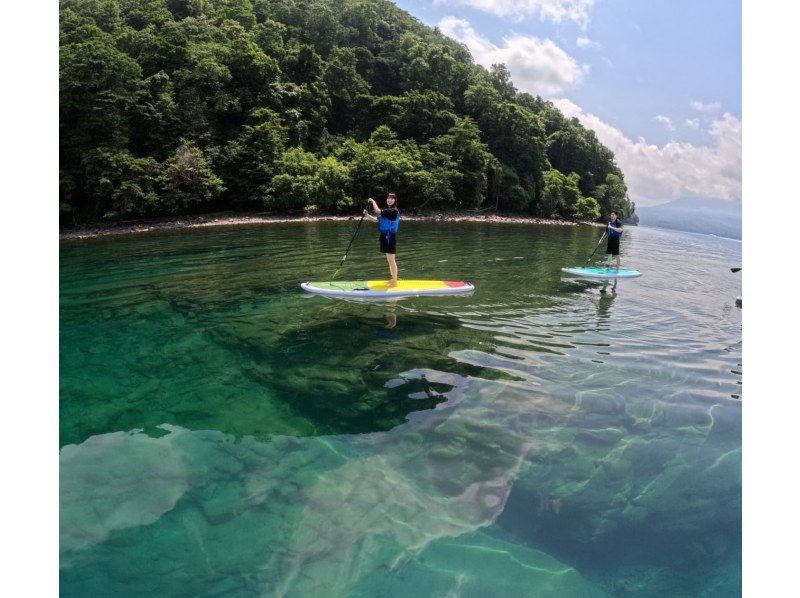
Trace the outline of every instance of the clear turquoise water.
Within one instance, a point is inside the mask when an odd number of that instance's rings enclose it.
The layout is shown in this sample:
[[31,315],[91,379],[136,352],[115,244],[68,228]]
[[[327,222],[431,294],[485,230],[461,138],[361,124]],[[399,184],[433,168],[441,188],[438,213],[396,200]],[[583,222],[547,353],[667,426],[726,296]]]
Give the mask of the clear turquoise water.
[[[561,266],[583,264],[599,233],[590,228],[406,223],[403,227],[398,256],[401,278],[465,278],[478,286],[474,296],[411,299],[388,303],[349,303],[301,294],[299,282],[330,277],[355,225],[326,223],[203,229],[61,243],[60,508],[61,593],[66,596],[512,596],[733,596],[741,594],[741,311],[733,304],[742,280],[728,268],[741,265],[740,242],[646,228],[629,228],[623,241],[623,265],[644,272],[643,277],[613,285],[562,277]],[[386,268],[372,231],[361,231],[340,278],[382,277]]]

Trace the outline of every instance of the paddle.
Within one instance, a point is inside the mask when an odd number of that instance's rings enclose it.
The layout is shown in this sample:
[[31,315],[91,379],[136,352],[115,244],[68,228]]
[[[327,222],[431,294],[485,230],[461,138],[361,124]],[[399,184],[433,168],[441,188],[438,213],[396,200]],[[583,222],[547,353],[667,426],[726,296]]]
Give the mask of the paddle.
[[734,273],[741,271],[743,269],[740,267],[736,268],[730,268],[731,272]]
[[607,231],[605,231],[598,242],[594,250],[587,260],[586,259],[586,264],[589,264],[597,250],[600,246],[607,233]]
[[330,280],[333,280],[341,269],[345,261],[351,247],[358,233],[365,216],[365,212],[362,210],[362,216],[346,250],[344,255],[340,262],[339,266]]

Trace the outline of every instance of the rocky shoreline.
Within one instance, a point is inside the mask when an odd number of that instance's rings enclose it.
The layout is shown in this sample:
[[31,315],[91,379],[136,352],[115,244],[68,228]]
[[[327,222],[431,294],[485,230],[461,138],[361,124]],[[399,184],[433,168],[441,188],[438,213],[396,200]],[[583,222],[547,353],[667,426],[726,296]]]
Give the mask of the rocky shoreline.
[[[298,222],[329,221],[347,221],[360,219],[358,215],[308,215],[266,214],[262,213],[250,214],[221,213],[195,216],[175,217],[130,221],[71,228],[62,228],[59,232],[60,240],[84,239],[108,235],[131,234],[175,229],[221,226],[234,226],[260,224],[274,224]],[[493,214],[482,214],[471,212],[404,214],[402,219],[410,221],[455,222],[477,222],[511,224],[577,226],[603,226],[594,222],[558,220],[524,216],[508,216]]]

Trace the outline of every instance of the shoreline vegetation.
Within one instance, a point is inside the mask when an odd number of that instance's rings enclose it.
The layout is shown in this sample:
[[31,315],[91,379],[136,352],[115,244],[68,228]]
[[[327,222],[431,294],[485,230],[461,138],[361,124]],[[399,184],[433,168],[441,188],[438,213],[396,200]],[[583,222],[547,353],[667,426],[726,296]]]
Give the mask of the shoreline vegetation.
[[[242,213],[221,212],[201,215],[175,216],[62,228],[59,232],[59,241],[86,239],[111,235],[122,235],[193,228],[269,224],[282,224],[300,222],[333,221],[357,221],[361,218],[358,214],[344,215],[333,214],[283,213],[270,213],[264,212]],[[471,222],[534,225],[591,226],[603,227],[603,223],[584,221],[551,219],[522,215],[504,215],[493,213],[477,213],[473,211],[445,212],[436,212],[403,214],[403,221],[452,222]]]
[[135,221],[167,215],[231,212],[302,213],[308,205],[325,214],[357,209],[357,198],[395,193],[405,210],[487,210],[536,218],[592,221],[616,209],[635,222],[635,206],[613,152],[575,118],[568,118],[550,100],[516,89],[507,66],[497,63],[488,69],[476,63],[466,47],[414,18],[388,0],[180,0],[61,0],[59,15],[59,219],[64,225]]

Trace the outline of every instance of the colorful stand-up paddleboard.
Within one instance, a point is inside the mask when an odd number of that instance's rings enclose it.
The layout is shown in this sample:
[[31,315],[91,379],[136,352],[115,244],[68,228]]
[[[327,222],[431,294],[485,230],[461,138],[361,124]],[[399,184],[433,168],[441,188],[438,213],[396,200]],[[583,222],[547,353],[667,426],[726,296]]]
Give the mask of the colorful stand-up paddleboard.
[[603,279],[630,278],[642,277],[642,273],[636,270],[624,268],[586,267],[561,268],[563,272],[577,276],[590,278]]
[[467,294],[472,292],[476,289],[472,284],[462,281],[440,280],[408,280],[400,279],[396,286],[388,287],[388,280],[337,281],[325,282],[306,282],[301,284],[301,288],[310,293],[336,297],[353,298],[391,298],[411,296],[448,295]]

